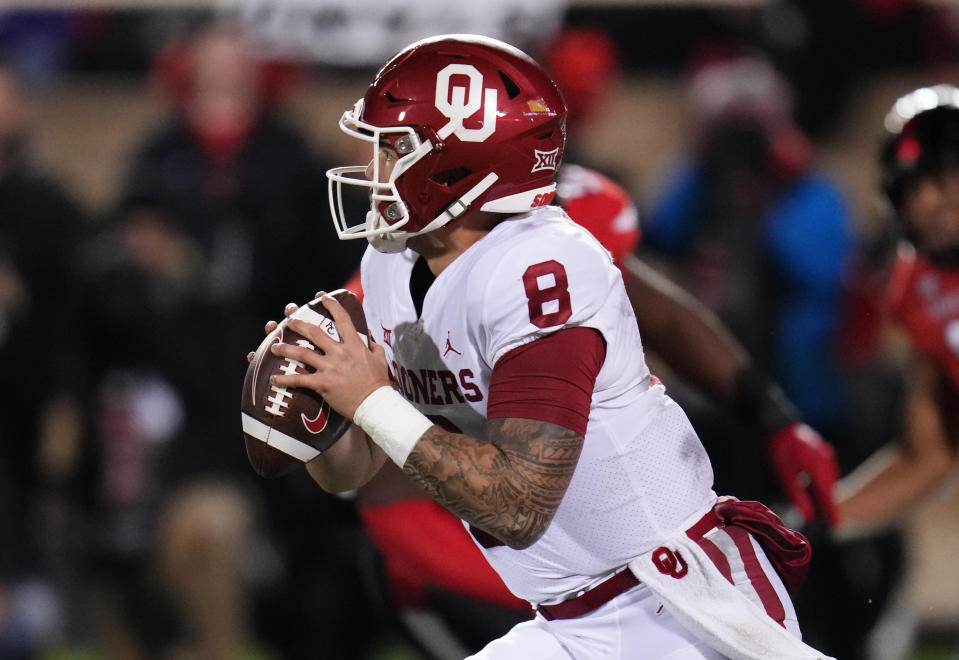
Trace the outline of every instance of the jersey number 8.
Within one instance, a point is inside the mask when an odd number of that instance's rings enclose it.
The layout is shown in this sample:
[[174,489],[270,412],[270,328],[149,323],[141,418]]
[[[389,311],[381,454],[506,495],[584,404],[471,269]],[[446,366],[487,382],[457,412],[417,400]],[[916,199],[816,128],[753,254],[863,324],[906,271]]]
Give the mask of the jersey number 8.
[[523,282],[528,302],[528,308],[531,323],[540,328],[551,327],[565,323],[572,314],[567,275],[563,265],[554,259],[529,266],[523,274]]

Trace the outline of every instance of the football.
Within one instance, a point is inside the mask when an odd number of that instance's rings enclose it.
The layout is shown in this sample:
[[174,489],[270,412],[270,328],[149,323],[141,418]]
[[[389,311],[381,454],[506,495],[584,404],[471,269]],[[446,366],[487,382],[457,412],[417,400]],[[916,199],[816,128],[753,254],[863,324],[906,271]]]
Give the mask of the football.
[[[241,418],[244,441],[249,462],[257,474],[268,479],[285,475],[319,455],[335,443],[348,429],[351,422],[331,408],[317,392],[303,388],[280,388],[270,384],[270,375],[277,374],[306,373],[309,368],[299,361],[274,355],[269,348],[275,343],[295,343],[315,349],[312,343],[288,328],[286,318],[259,345],[246,371],[241,399]],[[320,299],[316,299],[294,311],[290,318],[298,318],[322,327],[333,339],[340,340],[335,325]],[[330,293],[348,312],[357,331],[366,337],[368,331],[360,300],[353,292],[341,289]]]

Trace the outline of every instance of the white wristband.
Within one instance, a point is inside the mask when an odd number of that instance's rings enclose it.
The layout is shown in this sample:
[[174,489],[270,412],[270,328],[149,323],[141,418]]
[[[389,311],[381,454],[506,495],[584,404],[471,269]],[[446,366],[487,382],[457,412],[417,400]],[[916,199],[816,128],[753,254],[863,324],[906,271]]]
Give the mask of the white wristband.
[[403,467],[412,449],[423,433],[434,424],[390,386],[382,386],[367,396],[356,409],[353,420],[398,466]]

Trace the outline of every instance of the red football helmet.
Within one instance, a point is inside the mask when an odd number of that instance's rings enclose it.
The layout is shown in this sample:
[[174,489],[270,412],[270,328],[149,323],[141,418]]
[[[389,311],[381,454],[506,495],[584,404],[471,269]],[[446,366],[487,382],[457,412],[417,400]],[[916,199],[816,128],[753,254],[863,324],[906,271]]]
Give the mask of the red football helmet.
[[[951,194],[943,194],[950,212],[937,211],[921,212],[921,216],[932,216],[921,219],[906,210],[908,193],[922,180],[937,180],[943,175],[959,169],[959,88],[949,84],[939,84],[934,86],[920,88],[899,98],[885,117],[886,138],[880,152],[882,186],[898,228],[926,259],[939,266],[954,269],[959,268],[959,245],[952,213],[955,202]],[[941,183],[944,192],[950,188]]]
[[[328,170],[330,201],[334,223],[341,239],[368,238],[377,249],[388,252],[401,251],[409,237],[440,228],[471,210],[513,214],[551,202],[555,193],[555,175],[564,151],[566,105],[555,83],[535,61],[514,47],[489,38],[472,35],[443,35],[416,42],[397,54],[380,70],[365,96],[343,115],[338,125],[348,134],[373,144],[372,179],[366,179],[366,164]],[[350,225],[343,213],[342,185],[358,185],[369,189],[371,205],[365,221]],[[378,151],[381,145],[391,147],[399,157],[387,180],[381,180]]]

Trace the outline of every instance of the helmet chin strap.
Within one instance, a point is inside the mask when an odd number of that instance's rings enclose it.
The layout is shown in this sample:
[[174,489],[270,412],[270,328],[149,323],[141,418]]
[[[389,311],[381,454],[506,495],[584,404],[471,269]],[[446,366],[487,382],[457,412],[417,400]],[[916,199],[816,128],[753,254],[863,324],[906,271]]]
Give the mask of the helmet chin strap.
[[[405,249],[407,239],[414,236],[430,232],[447,224],[464,214],[475,200],[492,186],[499,178],[496,173],[490,173],[458,199],[454,200],[444,211],[422,229],[416,232],[396,231],[370,236],[369,241],[372,246],[380,252],[389,253],[396,253]],[[379,212],[371,210],[367,213],[366,222],[369,229],[377,228],[385,222]]]
[[428,224],[418,233],[424,233],[440,227],[463,215],[475,199],[487,191],[499,178],[496,173],[491,172],[462,196],[451,203],[444,211]]

